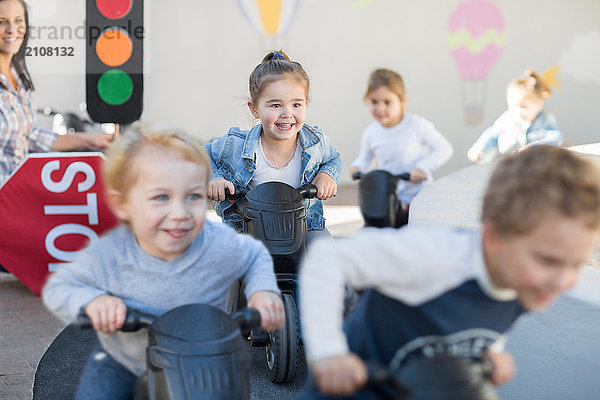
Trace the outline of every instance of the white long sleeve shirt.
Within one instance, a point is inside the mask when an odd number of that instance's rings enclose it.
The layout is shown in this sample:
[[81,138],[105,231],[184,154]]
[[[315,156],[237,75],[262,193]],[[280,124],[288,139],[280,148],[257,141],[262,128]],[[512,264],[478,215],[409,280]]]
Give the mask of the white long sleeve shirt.
[[[352,165],[364,173],[369,169],[372,161],[376,160],[376,168],[385,170],[393,174],[399,174],[412,171],[416,167],[426,172],[428,178],[426,182],[431,182],[433,178],[433,172],[449,160],[453,153],[453,148],[449,141],[439,132],[431,122],[421,116],[405,113],[401,122],[394,127],[386,128],[376,121],[366,127],[362,137],[360,153]],[[409,204],[422,188],[424,183],[411,183],[399,180],[397,189],[399,200]]]
[[[480,233],[476,231],[409,227],[401,229],[367,228],[352,237],[330,242],[317,242],[312,245],[303,262],[300,280],[300,291],[302,327],[308,361],[312,362],[324,358],[354,352],[364,358],[387,363],[396,358],[399,363],[407,353],[430,351],[433,344],[437,351],[451,352],[460,349],[469,355],[476,355],[498,341],[506,330],[524,310],[516,300],[517,295],[514,290],[497,288],[492,282],[484,262]],[[356,308],[346,321],[346,332],[342,329],[344,283],[365,291]]]

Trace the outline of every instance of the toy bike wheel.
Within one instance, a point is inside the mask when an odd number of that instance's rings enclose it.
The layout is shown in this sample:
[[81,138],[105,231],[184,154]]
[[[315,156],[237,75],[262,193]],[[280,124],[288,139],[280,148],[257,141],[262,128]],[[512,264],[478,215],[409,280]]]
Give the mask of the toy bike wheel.
[[291,382],[296,375],[300,351],[300,332],[297,307],[294,298],[288,294],[283,294],[282,298],[286,316],[285,325],[280,329],[269,334],[269,342],[266,348],[267,371],[270,380],[276,383]]

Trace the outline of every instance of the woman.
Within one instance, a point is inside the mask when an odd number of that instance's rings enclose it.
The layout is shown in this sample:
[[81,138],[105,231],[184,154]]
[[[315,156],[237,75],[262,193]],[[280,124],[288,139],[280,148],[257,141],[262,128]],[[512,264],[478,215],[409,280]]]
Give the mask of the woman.
[[0,165],[0,185],[4,184],[8,177],[25,158],[28,152],[61,151],[74,150],[100,150],[109,146],[113,135],[98,133],[92,134],[76,133],[72,135],[58,136],[55,132],[41,130],[35,127],[35,108],[32,102],[31,94],[34,88],[33,84],[25,63],[25,53],[29,32],[29,23],[26,3],[22,0],[0,0]]
[[[29,31],[29,23],[26,3],[22,0],[0,0],[0,157],[0,186],[6,181],[8,177],[25,158],[28,152],[61,151],[74,150],[101,150],[110,145],[113,136],[100,133],[90,134],[76,133],[72,135],[58,136],[55,132],[42,130],[35,127],[35,108],[32,102],[31,93],[34,88],[25,63],[25,52]],[[7,271],[0,265],[0,272]]]

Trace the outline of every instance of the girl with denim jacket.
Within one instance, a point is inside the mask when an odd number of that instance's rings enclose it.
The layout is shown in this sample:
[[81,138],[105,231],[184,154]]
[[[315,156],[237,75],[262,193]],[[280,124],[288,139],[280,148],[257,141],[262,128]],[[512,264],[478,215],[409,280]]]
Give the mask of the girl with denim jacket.
[[563,142],[563,137],[557,125],[555,116],[543,110],[544,100],[551,97],[551,89],[535,71],[527,70],[523,75],[510,82],[507,88],[506,96],[508,108],[490,127],[486,129],[470,148],[467,155],[472,162],[480,161],[485,162],[499,155],[505,154],[522,149],[528,146],[544,144],[560,146]]
[[253,116],[261,122],[250,130],[231,128],[225,136],[216,139],[205,145],[211,159],[211,178],[208,188],[208,196],[215,201],[214,208],[223,221],[241,231],[242,218],[236,211],[236,206],[225,199],[225,187],[234,193],[234,185],[245,188],[252,188],[266,181],[280,181],[296,187],[309,182],[318,187],[317,198],[303,200],[307,210],[308,231],[325,231],[322,201],[335,196],[342,166],[341,156],[318,127],[305,124],[306,110],[309,99],[309,79],[301,64],[291,61],[282,50],[269,53],[253,71],[249,80],[250,99],[248,106]]

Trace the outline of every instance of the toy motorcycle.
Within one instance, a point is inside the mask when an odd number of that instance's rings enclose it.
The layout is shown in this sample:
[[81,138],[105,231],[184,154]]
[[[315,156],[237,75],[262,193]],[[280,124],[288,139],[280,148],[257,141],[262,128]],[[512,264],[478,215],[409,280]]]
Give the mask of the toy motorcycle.
[[398,179],[409,181],[411,175],[407,173],[395,175],[383,170],[374,170],[364,174],[355,171],[352,175],[352,180],[360,180],[359,187],[359,205],[366,226],[379,227],[399,227],[406,224],[408,220],[406,213],[396,195],[396,187]]
[[301,258],[306,251],[307,235],[306,209],[302,202],[303,198],[314,198],[317,194],[317,187],[311,184],[306,184],[297,189],[282,182],[265,182],[249,190],[237,187],[233,195],[226,189],[227,199],[235,200],[243,219],[243,231],[264,243],[272,256],[274,263],[274,270],[282,296],[286,317],[285,325],[279,330],[263,335],[261,340],[259,335],[253,335],[253,346],[266,346],[266,361],[269,378],[272,382],[290,382],[295,377],[301,352],[301,341],[297,299],[298,270]]
[[[239,331],[248,331],[260,326],[260,315],[257,309],[246,308],[231,316],[213,306],[202,304],[189,304],[172,309],[159,317],[142,313],[135,309],[128,309],[125,323],[120,330],[124,332],[133,332],[143,328],[148,328],[147,371],[136,381],[135,400],[178,400],[182,399],[213,400],[250,399],[249,373],[250,357],[249,347]],[[92,328],[91,319],[82,311],[77,318],[77,324],[84,329]]]
[[[365,387],[371,394],[367,395],[359,389],[351,399],[373,398],[402,400],[499,400],[498,394],[490,380],[493,366],[489,360],[482,358],[468,362],[455,356],[449,355],[435,355],[431,357],[409,359],[397,369],[366,361],[368,379]],[[312,376],[297,400],[307,400],[316,397],[317,387]]]

